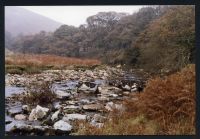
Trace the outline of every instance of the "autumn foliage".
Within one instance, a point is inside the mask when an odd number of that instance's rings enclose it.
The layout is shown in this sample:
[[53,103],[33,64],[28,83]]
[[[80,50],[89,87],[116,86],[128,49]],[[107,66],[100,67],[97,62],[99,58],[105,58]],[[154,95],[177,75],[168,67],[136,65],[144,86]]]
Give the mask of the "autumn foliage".
[[185,68],[180,72],[169,76],[163,79],[159,78],[153,79],[148,82],[147,86],[144,91],[139,97],[139,101],[131,103],[127,105],[129,110],[134,113],[143,113],[148,119],[157,120],[164,134],[176,134],[178,129],[182,134],[189,134],[194,131],[195,125],[195,104],[196,106],[195,99],[195,65],[190,65]]
[[157,78],[149,80],[145,89],[142,93],[132,96],[133,98],[137,96],[138,100],[133,100],[130,98],[124,102],[127,110],[123,113],[119,111],[116,111],[110,114],[112,120],[108,120],[105,124],[103,128],[95,128],[87,124],[83,129],[79,130],[79,133],[88,135],[93,134],[102,135],[188,135],[195,134],[195,79],[195,65],[190,65],[185,68],[179,72],[171,75],[164,78]]

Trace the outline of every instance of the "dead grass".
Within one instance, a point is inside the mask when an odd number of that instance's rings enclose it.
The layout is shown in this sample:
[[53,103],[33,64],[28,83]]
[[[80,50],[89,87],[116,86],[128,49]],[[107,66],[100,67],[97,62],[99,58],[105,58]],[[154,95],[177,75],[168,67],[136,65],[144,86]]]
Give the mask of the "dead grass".
[[100,64],[100,61],[96,60],[88,59],[84,59],[74,58],[64,57],[52,55],[26,55],[19,54],[15,55],[12,55],[6,58],[6,59],[5,63],[11,65],[11,64],[20,65],[33,65],[37,66],[46,65],[58,65],[56,66],[63,65],[96,65]]
[[28,55],[18,54],[14,54],[12,55],[6,56],[5,60],[6,68],[6,72],[11,73],[15,73],[19,74],[26,73],[38,73],[46,69],[62,69],[68,66],[74,65],[75,66],[93,66],[101,64],[101,62],[97,60],[89,59],[84,59],[74,58],[64,57],[52,55]]
[[77,130],[77,134],[86,135],[195,135],[195,109],[196,105],[195,100],[195,65],[189,65],[181,71],[171,75],[165,77],[164,79],[159,77],[154,79],[149,80],[146,87],[142,93],[136,95],[138,98],[137,102],[130,99],[126,100],[124,103],[126,107],[126,112],[122,113],[116,111],[110,114],[112,120],[108,120],[105,124],[103,128],[95,128],[88,124],[82,124],[82,128]]
[[195,65],[189,65],[180,72],[169,76],[165,77],[165,79],[158,78],[150,80],[149,81],[143,93],[139,97],[139,101],[136,103],[131,103],[127,105],[129,110],[133,113],[144,113],[147,118],[152,120],[156,120],[159,124],[164,135],[165,134],[191,134],[195,134],[195,105],[196,107],[195,98]]

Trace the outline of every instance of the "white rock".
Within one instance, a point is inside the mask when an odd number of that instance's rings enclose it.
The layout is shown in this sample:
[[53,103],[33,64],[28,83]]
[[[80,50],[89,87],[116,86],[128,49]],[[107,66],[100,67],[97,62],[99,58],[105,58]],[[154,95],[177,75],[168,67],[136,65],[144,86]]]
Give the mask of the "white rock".
[[29,106],[27,105],[23,105],[22,108],[22,110],[29,111],[31,110]]
[[31,121],[43,118],[48,114],[46,113],[50,110],[47,108],[42,107],[38,105],[37,106],[34,110],[33,108],[29,116],[29,120]]
[[122,104],[115,104],[112,102],[108,102],[105,107],[108,111],[113,111],[113,109],[118,109],[116,110],[124,111],[124,108]]
[[129,91],[130,89],[131,91],[131,87],[127,85],[126,85],[122,88]]
[[64,131],[71,131],[72,130],[72,126],[68,123],[62,120],[61,120],[57,122],[53,125],[54,129]]
[[109,94],[109,97],[118,97],[118,95],[116,94]]
[[36,110],[34,109],[33,108],[30,114],[28,120],[29,118],[29,121],[37,120],[36,115]]
[[63,121],[68,121],[73,120],[71,121],[76,120],[86,120],[87,115],[86,117],[86,115],[78,114],[67,114],[65,115],[67,116],[63,117]]
[[131,88],[137,88],[137,84],[135,82]]
[[113,107],[114,103],[112,102],[108,102],[105,107],[108,111],[113,111]]
[[58,119],[58,116],[60,112],[60,110],[57,111],[52,115],[51,120],[54,121]]
[[98,122],[101,123],[105,121],[106,119],[106,117],[102,116],[99,114],[95,114],[92,119],[94,122]]
[[79,109],[80,107],[79,106],[69,105],[63,108],[64,109]]
[[129,95],[131,93],[128,91],[123,92],[124,95]]
[[131,88],[131,92],[136,92],[137,90],[137,88],[133,88],[132,90]]
[[23,114],[17,114],[16,116],[15,114],[15,119],[18,120],[26,120],[27,116]]
[[104,124],[102,123],[98,123],[94,121],[91,121],[90,124],[95,127],[99,128],[103,127]]
[[115,67],[120,68],[121,68],[121,65],[120,64]]

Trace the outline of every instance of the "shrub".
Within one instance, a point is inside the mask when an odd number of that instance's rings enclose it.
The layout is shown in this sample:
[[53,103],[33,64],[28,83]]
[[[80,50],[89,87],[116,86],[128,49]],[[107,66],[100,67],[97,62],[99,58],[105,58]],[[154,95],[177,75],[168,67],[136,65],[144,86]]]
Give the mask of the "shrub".
[[[151,120],[156,120],[159,124],[161,128],[162,134],[195,134],[195,104],[196,106],[195,99],[195,65],[189,65],[180,72],[166,77],[163,79],[159,78],[159,77],[148,81],[147,86],[144,91],[140,96],[139,94],[139,99],[137,102],[133,102],[129,101],[126,106],[129,112],[136,114],[145,114],[146,117]],[[176,130],[179,129],[180,131]]]
[[43,105],[49,104],[52,103],[56,98],[56,94],[55,94],[51,91],[50,84],[49,82],[45,82],[41,84],[38,83],[32,84],[27,87],[27,94],[22,97],[22,102],[25,104],[38,105],[36,104]]
[[146,87],[142,93],[131,96],[134,97],[138,97],[138,100],[134,100],[130,98],[123,103],[126,107],[126,111],[122,113],[118,111],[111,112],[109,117],[111,120],[106,121],[102,128],[96,128],[92,126],[87,123],[81,124],[82,127],[78,129],[77,134],[86,135],[186,135],[195,134],[195,78],[195,65],[189,65],[181,71],[163,78],[157,78],[149,80]]

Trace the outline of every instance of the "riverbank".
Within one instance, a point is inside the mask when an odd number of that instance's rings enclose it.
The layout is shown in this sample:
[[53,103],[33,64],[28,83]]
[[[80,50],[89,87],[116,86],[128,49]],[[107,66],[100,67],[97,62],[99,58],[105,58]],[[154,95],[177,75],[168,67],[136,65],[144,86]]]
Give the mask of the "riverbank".
[[38,74],[6,74],[6,135],[30,135],[58,135],[75,134],[78,130],[77,120],[79,124],[84,121],[93,126],[99,128],[103,126],[108,117],[109,113],[117,109],[123,112],[125,108],[122,103],[125,99],[129,99],[129,95],[133,94],[137,94],[138,88],[143,89],[147,76],[144,72],[139,75],[140,70],[132,70],[131,72],[125,71],[120,68],[116,68],[107,66],[100,66],[90,70],[85,68],[62,70],[46,70]]

